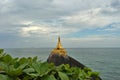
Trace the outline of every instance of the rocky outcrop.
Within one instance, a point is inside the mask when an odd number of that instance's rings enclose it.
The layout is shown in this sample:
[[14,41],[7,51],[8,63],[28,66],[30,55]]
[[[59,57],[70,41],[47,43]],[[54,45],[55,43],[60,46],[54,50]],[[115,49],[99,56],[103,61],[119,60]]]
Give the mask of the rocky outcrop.
[[57,66],[61,65],[62,64],[68,64],[72,67],[78,67],[82,69],[86,66],[84,65],[71,57],[66,55],[67,56],[62,56],[58,54],[52,54],[48,57],[47,62],[49,63],[53,63]]
[[[82,69],[84,69],[86,66],[79,62],[73,58],[69,56],[68,56],[66,51],[62,46],[60,40],[60,36],[58,39],[57,47],[52,50],[50,55],[49,56],[47,60],[48,63],[53,63],[57,66],[61,65],[62,64],[68,64],[72,67],[78,67]],[[93,76],[91,79],[92,80],[96,80]],[[98,80],[101,80],[100,76]]]

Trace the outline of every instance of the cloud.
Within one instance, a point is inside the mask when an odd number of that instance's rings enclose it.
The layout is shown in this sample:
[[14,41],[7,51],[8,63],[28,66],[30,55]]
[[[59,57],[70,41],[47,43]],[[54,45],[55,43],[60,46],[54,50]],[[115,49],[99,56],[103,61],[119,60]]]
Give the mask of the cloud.
[[111,2],[111,6],[115,8],[120,9],[120,0],[114,0]]
[[50,25],[44,24],[38,24],[32,23],[28,21],[22,23],[26,25],[23,25],[26,27],[21,27],[20,31],[19,32],[22,37],[29,37],[34,35],[35,36],[51,35],[56,35],[56,36],[68,34],[78,31],[78,29],[73,27],[70,27],[68,28],[64,26],[60,25],[55,25],[53,26],[49,24]]
[[[64,39],[70,37],[70,42],[69,46],[74,44],[76,40],[74,38],[78,39],[78,40],[87,41],[83,44],[87,46],[87,43],[90,43],[96,41],[96,47],[97,45],[98,47],[97,42],[102,41],[106,40],[105,36],[101,38],[100,35],[106,36],[104,35],[109,34],[109,37],[111,40],[108,40],[108,43],[116,43],[119,37],[119,33],[120,13],[120,1],[118,0],[68,0],[36,0],[38,1],[30,0],[3,0],[5,1],[0,0],[0,44],[8,46],[14,44],[20,47],[20,46],[32,46],[32,45],[36,46],[39,44],[45,43],[45,41],[47,41],[48,36],[54,38],[59,35],[63,36]],[[111,39],[111,36],[115,36],[116,34],[118,38],[112,39]],[[76,37],[73,35],[81,35],[84,37],[80,38],[80,36]],[[81,34],[79,33],[84,33],[82,32],[86,32],[86,34]],[[31,45],[27,45],[30,43],[32,43]],[[32,42],[36,41],[33,44]],[[97,35],[96,37],[93,35]],[[92,32],[93,30],[94,34]],[[24,43],[24,45],[21,44]],[[52,43],[47,43],[50,44]],[[81,44],[77,45],[78,46]]]
[[85,27],[89,28],[104,27],[112,23],[114,23],[120,21],[120,17],[119,19],[118,16],[110,16],[112,15],[108,16],[104,15],[104,13],[102,12],[108,11],[106,12],[113,13],[114,11],[114,14],[117,10],[113,8],[108,8],[110,7],[106,8],[96,8],[92,9],[85,11],[87,10],[81,11],[79,13],[69,16],[62,18],[64,19],[66,24],[76,25],[77,23],[77,26],[84,28],[87,28]]
[[24,27],[20,30],[22,31],[21,34],[23,36],[30,36],[30,34],[39,33],[47,33],[47,29],[41,27],[35,26],[31,26],[29,27]]

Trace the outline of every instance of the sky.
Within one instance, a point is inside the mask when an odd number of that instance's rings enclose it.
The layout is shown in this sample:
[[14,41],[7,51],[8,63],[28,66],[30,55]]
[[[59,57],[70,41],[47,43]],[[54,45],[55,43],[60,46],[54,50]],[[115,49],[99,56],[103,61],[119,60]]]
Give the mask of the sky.
[[62,37],[61,38],[62,45],[66,48],[89,48],[114,47],[120,47],[120,0],[0,0],[0,48],[44,48],[55,47],[56,45],[58,36]]

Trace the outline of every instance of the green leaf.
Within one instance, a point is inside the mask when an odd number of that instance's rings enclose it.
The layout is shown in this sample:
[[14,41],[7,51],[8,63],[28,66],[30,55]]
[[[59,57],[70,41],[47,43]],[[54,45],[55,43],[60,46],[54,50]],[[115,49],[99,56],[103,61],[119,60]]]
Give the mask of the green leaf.
[[4,62],[0,62],[0,71],[4,70],[9,66],[4,63]]
[[69,80],[68,76],[64,73],[62,72],[58,72],[58,74],[61,79],[62,80]]
[[36,62],[32,64],[33,67],[37,73],[39,73],[40,76],[42,76],[46,74],[50,71],[48,63],[46,63]]
[[36,62],[38,58],[37,57],[37,56],[33,58],[33,62]]
[[31,73],[36,71],[32,68],[26,68],[28,69],[24,69],[23,72],[27,73]]
[[99,73],[97,72],[88,72],[88,75],[91,77],[96,77],[96,79],[99,75]]
[[84,70],[87,74],[87,72],[91,72],[93,71],[89,68],[85,67]]
[[0,49],[0,53],[1,55],[4,51],[4,49]]
[[14,63],[14,68],[17,68],[21,65],[17,62]]
[[33,63],[32,66],[35,70],[37,72],[38,72],[40,75],[41,71],[39,67],[40,63]]
[[53,76],[55,75],[52,75],[48,76],[50,75],[46,76],[41,80],[55,80],[57,79]]
[[8,69],[7,74],[13,77],[14,77],[18,76],[22,74],[22,69],[19,68],[15,69],[11,67],[10,69],[9,67],[9,71]]
[[2,49],[0,49],[0,62],[1,60],[4,56],[5,54],[4,55],[4,50]]
[[32,77],[32,78],[39,77],[39,74],[37,73],[28,73],[28,75]]
[[0,74],[0,80],[13,80],[11,78],[6,75]]
[[13,60],[11,56],[7,54],[8,55],[5,55],[3,59],[5,63],[9,63]]
[[25,64],[21,64],[18,68],[23,69],[29,64],[27,63],[23,63]]
[[19,61],[19,64],[22,64],[27,63],[27,59],[23,57],[23,59],[22,57]]
[[33,80],[32,77],[28,76],[23,76],[25,77],[21,80]]

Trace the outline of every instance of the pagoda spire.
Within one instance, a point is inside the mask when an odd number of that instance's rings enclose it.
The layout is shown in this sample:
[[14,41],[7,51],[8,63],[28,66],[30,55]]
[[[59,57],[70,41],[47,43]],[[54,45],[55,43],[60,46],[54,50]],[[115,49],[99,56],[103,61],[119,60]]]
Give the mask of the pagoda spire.
[[64,56],[68,55],[67,54],[66,50],[63,48],[60,40],[60,36],[59,35],[57,44],[56,48],[54,48],[51,52],[51,54],[58,54]]
[[60,40],[60,35],[58,38],[57,49],[59,49],[63,48]]

